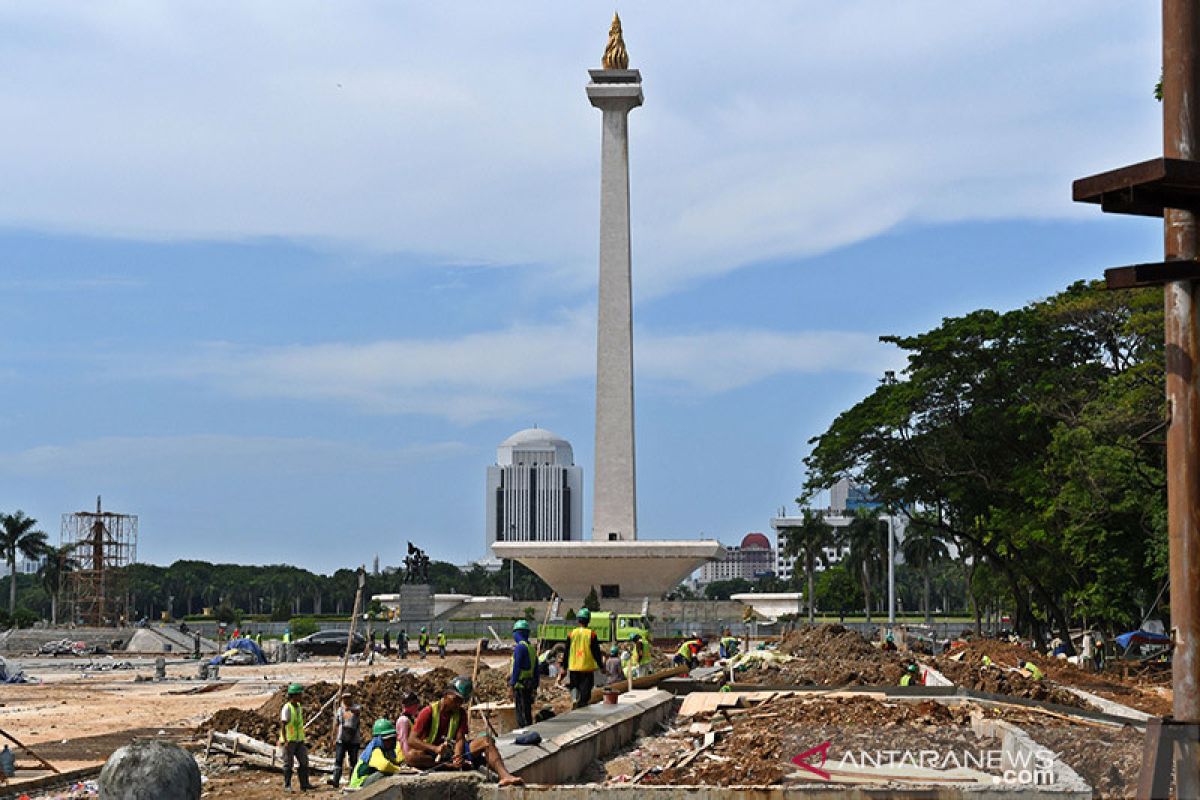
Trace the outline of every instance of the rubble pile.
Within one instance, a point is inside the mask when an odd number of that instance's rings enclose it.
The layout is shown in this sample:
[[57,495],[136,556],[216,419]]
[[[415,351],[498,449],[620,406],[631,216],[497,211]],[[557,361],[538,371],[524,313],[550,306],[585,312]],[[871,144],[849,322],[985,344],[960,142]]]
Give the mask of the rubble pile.
[[909,660],[906,654],[878,649],[856,632],[837,624],[823,624],[803,627],[787,634],[780,644],[777,652],[792,659],[767,659],[749,662],[746,670],[737,677],[738,682],[765,684],[837,686],[874,686],[897,685]]
[[1037,681],[1023,673],[997,662],[985,667],[980,661],[970,662],[967,658],[956,660],[946,657],[940,657],[934,660],[934,666],[956,685],[979,691],[1059,704],[1065,706],[1083,708],[1089,706],[1083,699],[1047,681]]
[[[1004,682],[997,683],[994,672],[979,669],[985,654],[998,667],[1015,667],[1023,660],[1029,660],[1038,665],[1053,682],[1069,685],[1156,716],[1170,715],[1173,711],[1169,695],[1157,688],[1155,679],[1123,678],[1111,669],[1099,674],[1081,669],[1060,658],[1046,656],[1016,644],[986,639],[977,639],[956,645],[950,652],[934,659],[934,666],[957,684],[984,691],[1009,694],[1076,706],[1082,705],[1079,701],[1057,697],[1053,699],[1025,693],[1019,687],[1016,692],[1004,687]],[[1062,695],[1075,696],[1059,690]],[[1002,688],[989,688],[997,684]],[[1024,686],[1017,680],[1018,687]]]
[[[790,759],[826,742],[831,744],[825,769],[835,768],[841,753],[867,751],[971,751],[995,746],[995,742],[978,737],[970,727],[972,707],[948,707],[933,701],[889,703],[866,697],[813,699],[794,697],[778,697],[756,707],[717,711],[704,721],[674,730],[666,737],[687,741],[692,737],[700,737],[683,749],[684,755],[650,768],[644,775],[622,778],[609,770],[612,781],[634,780],[653,785],[771,785],[790,781],[809,782],[816,780],[814,774],[794,765]],[[635,751],[647,750],[662,758],[661,745],[654,749],[644,742]],[[628,752],[622,757],[636,764],[637,757]]]

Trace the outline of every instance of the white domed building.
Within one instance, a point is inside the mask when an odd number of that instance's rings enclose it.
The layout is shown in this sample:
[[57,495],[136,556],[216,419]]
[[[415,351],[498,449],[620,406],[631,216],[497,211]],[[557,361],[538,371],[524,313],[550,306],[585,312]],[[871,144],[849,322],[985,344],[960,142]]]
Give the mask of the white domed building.
[[583,472],[574,462],[572,447],[568,441],[548,430],[534,427],[513,434],[498,446],[496,464],[487,469],[486,539],[489,550],[496,542],[553,542],[579,540],[583,537],[582,496]]

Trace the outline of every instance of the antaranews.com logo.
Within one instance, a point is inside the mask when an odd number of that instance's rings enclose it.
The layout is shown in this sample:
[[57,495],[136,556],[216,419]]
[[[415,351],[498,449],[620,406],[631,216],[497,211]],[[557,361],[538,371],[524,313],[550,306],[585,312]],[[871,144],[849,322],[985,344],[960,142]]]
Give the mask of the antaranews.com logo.
[[961,750],[911,749],[863,750],[848,750],[835,762],[830,762],[831,741],[827,741],[793,756],[791,763],[825,781],[832,781],[834,774],[860,773],[865,768],[883,769],[910,768],[937,771],[945,771],[958,768],[969,769],[991,774],[993,784],[1041,786],[1052,784],[1054,780],[1053,765],[1055,753],[1042,747],[1033,752],[1014,752],[1006,754],[1002,749]]

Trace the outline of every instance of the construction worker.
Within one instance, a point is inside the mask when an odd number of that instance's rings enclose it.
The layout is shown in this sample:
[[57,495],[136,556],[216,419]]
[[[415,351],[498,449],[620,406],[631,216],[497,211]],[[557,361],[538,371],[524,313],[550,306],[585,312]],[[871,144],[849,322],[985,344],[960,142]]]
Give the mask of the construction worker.
[[372,729],[373,737],[355,766],[350,778],[349,788],[354,789],[367,786],[387,775],[399,772],[404,762],[404,754],[397,746],[397,729],[391,721],[382,718],[376,720]]
[[569,634],[567,658],[568,684],[572,695],[574,708],[582,708],[589,705],[595,681],[595,674],[604,660],[595,631],[590,628],[590,609],[582,608],[576,614],[577,625]]
[[398,657],[401,659],[406,659],[408,650],[408,638],[406,630],[402,628],[398,634],[397,639],[397,647]]
[[418,641],[418,650],[422,659],[426,657],[429,644],[429,638],[426,626],[421,626]]
[[304,688],[298,683],[292,683],[287,690],[288,701],[281,710],[280,719],[281,724],[278,745],[283,748],[283,773],[285,790],[290,790],[294,759],[299,761],[299,779],[301,791],[307,791],[312,788],[309,781],[308,749],[306,745],[303,715],[300,699]]
[[441,658],[445,660],[446,654],[446,644],[447,642],[444,628],[439,627],[437,634],[436,644]]
[[620,648],[615,645],[611,645],[608,655],[604,662],[604,666],[603,671],[606,685],[610,685],[615,684],[624,680],[620,655]]
[[402,710],[396,721],[398,747],[403,751],[407,749],[407,742],[409,733],[414,722],[421,709],[421,704],[418,696],[413,692],[408,692],[402,699]]
[[916,663],[910,662],[900,680],[899,686],[911,686],[924,685],[924,677]]
[[984,668],[992,666],[993,662],[989,655],[983,654],[981,661],[981,667],[985,667]]
[[549,677],[558,678],[561,673],[561,664],[565,651],[565,646],[561,643],[557,643],[551,648],[542,653],[539,657],[538,662],[539,671],[541,675]]
[[1034,681],[1042,681],[1045,677],[1045,673],[1037,665],[1030,661],[1026,660],[1021,662],[1020,667],[1029,673],[1031,677]]
[[529,640],[530,634],[530,624],[526,619],[519,619],[513,625],[513,638],[515,643],[513,652],[512,667],[509,683],[509,695],[515,706],[517,728],[523,728],[533,724],[533,714],[532,710],[539,683],[539,671],[536,667]]
[[893,633],[889,630],[885,638],[882,649],[885,651],[896,651],[897,649]]
[[679,647],[673,659],[674,665],[687,665],[689,669],[693,669],[699,664],[698,655],[704,646],[704,639],[697,633],[692,633],[691,637],[685,640]]
[[359,756],[360,742],[360,721],[361,707],[355,703],[352,694],[347,692],[342,695],[340,706],[335,713],[335,763],[334,772],[328,783],[335,787],[339,786],[344,761],[349,766],[352,777]]
[[630,677],[635,678],[640,677],[642,673],[642,665],[645,661],[648,667],[648,658],[646,654],[646,644],[638,633],[633,633],[630,638],[629,665]]
[[522,785],[524,781],[508,772],[491,736],[482,736],[468,742],[468,719],[465,707],[470,698],[473,687],[470,679],[461,676],[454,679],[442,694],[441,698],[420,711],[410,733],[404,755],[407,765],[420,770],[427,770],[443,764],[452,769],[468,769],[486,765],[500,777],[499,786]]
[[719,657],[725,659],[733,658],[737,653],[740,644],[738,639],[732,636],[730,629],[726,629],[719,641]]

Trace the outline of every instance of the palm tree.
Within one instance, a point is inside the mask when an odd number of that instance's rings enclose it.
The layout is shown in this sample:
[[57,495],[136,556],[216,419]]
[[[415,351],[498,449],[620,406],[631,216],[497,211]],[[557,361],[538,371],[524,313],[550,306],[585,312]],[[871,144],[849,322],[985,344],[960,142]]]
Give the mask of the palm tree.
[[934,566],[950,557],[947,542],[940,530],[933,525],[931,521],[919,515],[914,518],[905,535],[901,550],[904,561],[923,574],[923,610],[926,624],[931,622],[931,574]]
[[840,542],[849,548],[845,559],[849,569],[858,575],[862,586],[865,604],[866,621],[870,624],[873,603],[872,592],[873,576],[879,564],[886,560],[887,548],[887,523],[879,519],[877,511],[861,506],[844,530]]
[[0,515],[0,550],[7,560],[10,571],[10,590],[9,611],[10,615],[16,611],[16,563],[18,553],[30,559],[40,558],[47,549],[47,534],[35,528],[37,521],[25,515],[23,511],[19,510],[14,513]]
[[785,548],[785,556],[795,558],[803,564],[807,583],[808,620],[810,624],[814,622],[814,574],[817,561],[828,566],[828,557],[824,549],[835,544],[834,530],[819,513],[809,509],[803,509],[801,526],[787,529]]
[[57,547],[48,547],[45,553],[46,558],[39,572],[42,585],[51,598],[51,625],[57,625],[57,612],[59,599],[67,577],[79,568],[79,563],[71,556],[79,543],[74,543]]

